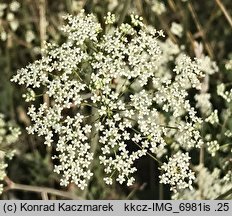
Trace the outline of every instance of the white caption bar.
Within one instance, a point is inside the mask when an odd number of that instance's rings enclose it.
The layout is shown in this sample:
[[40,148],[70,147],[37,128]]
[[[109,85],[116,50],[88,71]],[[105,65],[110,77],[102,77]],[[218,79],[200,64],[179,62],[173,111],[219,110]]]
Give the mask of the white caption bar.
[[84,201],[86,200],[68,201],[40,201],[36,200],[30,201],[22,201],[18,200],[14,201],[12,200],[8,201],[2,200],[0,203],[0,216],[9,215],[19,215],[25,216],[30,215],[30,216],[34,215],[53,216],[51,215],[60,216],[72,216],[76,215],[81,216],[88,216],[92,215],[97,216],[102,216],[106,215],[115,216],[137,216],[149,215],[166,216],[173,215],[186,216],[186,215],[190,216],[194,215],[201,216],[212,216],[216,215],[225,216],[232,216],[232,200],[222,201],[219,200],[215,201],[170,201],[134,200],[127,201],[119,200],[92,200]]

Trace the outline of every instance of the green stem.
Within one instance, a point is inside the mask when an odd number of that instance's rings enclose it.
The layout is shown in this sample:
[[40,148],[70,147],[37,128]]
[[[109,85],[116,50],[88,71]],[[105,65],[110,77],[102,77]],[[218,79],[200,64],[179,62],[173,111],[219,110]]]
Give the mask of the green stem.
[[[145,153],[148,155],[157,162],[158,162],[159,165],[163,164],[162,163],[150,153],[148,152]],[[138,143],[134,142],[140,149],[143,149]]]
[[[97,129],[93,123],[93,128],[91,132],[91,144],[90,153],[91,151],[94,155],[95,154],[98,148],[99,133],[98,133]],[[99,116],[98,112],[96,108],[92,107],[92,121],[90,122],[96,122],[96,124],[99,120],[100,119]],[[82,196],[85,200],[86,199],[89,191],[88,192],[88,188],[90,181],[89,179],[87,182],[87,185],[85,189],[82,194]],[[90,169],[92,169],[96,161],[96,159],[94,159],[91,164],[90,167],[91,165]],[[95,156],[94,158],[96,158]]]

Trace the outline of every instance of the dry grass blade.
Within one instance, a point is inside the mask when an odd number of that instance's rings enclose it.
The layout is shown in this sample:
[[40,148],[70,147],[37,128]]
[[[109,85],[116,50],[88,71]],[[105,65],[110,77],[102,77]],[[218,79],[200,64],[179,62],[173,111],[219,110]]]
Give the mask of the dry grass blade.
[[216,198],[215,200],[220,200],[227,199],[225,198],[232,194],[232,188],[230,189]]
[[220,8],[226,18],[232,28],[232,19],[228,12],[223,4],[220,0],[215,0],[217,4]]
[[7,185],[4,191],[15,190],[28,191],[32,192],[41,193],[43,199],[48,199],[47,194],[52,194],[61,197],[68,198],[66,199],[80,200],[81,198],[72,193],[55,189],[46,187],[34,186],[21,184],[17,184],[7,177],[4,178],[6,179],[4,179]]
[[198,30],[200,32],[205,43],[205,46],[208,53],[211,58],[215,58],[214,57],[213,51],[211,46],[206,39],[205,32],[198,18],[195,10],[192,4],[189,1],[188,6],[188,8],[190,12]]

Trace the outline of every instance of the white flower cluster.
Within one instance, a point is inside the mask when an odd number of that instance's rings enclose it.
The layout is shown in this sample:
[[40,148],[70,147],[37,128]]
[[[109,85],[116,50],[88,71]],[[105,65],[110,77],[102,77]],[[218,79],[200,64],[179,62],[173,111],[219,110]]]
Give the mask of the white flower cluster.
[[217,140],[213,140],[213,141],[206,142],[207,149],[208,151],[212,156],[213,158],[215,156],[217,151],[219,150],[220,146]]
[[227,137],[231,138],[232,136],[232,131],[231,130],[227,130],[227,132],[226,130],[224,135]]
[[217,88],[217,94],[227,101],[229,103],[231,102],[232,98],[232,89],[228,90],[230,91],[226,90],[226,87],[224,83],[222,83],[218,85]]
[[181,38],[182,37],[183,29],[182,25],[175,22],[172,22],[170,30],[173,34]]
[[210,124],[214,125],[219,123],[218,112],[218,110],[214,110],[205,120],[205,121],[210,123]]
[[168,163],[164,163],[161,167],[162,172],[164,172],[160,177],[160,182],[166,184],[170,184],[171,188],[172,191],[176,192],[181,189],[187,188],[192,189],[192,185],[193,181],[195,178],[194,174],[189,168],[190,162],[189,164],[190,158],[188,154],[189,153],[184,153],[178,152],[170,158],[169,159]]
[[[15,152],[15,150],[12,150],[12,146],[11,145],[17,141],[20,134],[20,130],[19,128],[14,126],[11,122],[6,122],[3,114],[0,114],[0,181],[3,181],[5,176],[6,175],[5,170],[7,167],[7,163],[4,161],[7,159],[11,159],[13,156]],[[0,183],[0,195],[2,192],[3,188],[3,184]]]
[[19,23],[16,17],[15,16],[15,12],[16,14],[20,7],[20,3],[16,1],[12,1],[10,4],[2,3],[0,3],[0,38],[3,42],[4,41],[7,39],[7,26],[5,26],[3,20],[2,20],[4,15],[6,15],[6,20],[9,25],[9,26],[12,31],[16,31],[18,29]]
[[212,61],[209,56],[207,56],[201,55],[203,56],[199,56],[201,57],[197,59],[199,66],[200,70],[204,72],[206,74],[211,75],[218,72],[219,70],[219,69],[215,61]]
[[228,183],[232,182],[232,170],[229,170],[225,176],[223,178],[224,181]]
[[194,97],[197,102],[196,107],[199,108],[202,114],[206,114],[207,115],[211,113],[212,111],[212,105],[210,101],[211,95],[208,93],[203,93],[199,94],[196,94],[195,97]]
[[27,93],[25,94],[23,94],[23,99],[24,97],[26,102],[34,101],[36,96],[36,95],[33,89],[28,88],[27,91]]
[[201,46],[202,45],[195,45],[199,47],[195,50],[198,50],[199,53],[197,54],[200,58],[197,59],[198,63],[200,66],[200,68],[198,68],[206,74],[206,75],[201,85],[201,91],[197,94],[194,97],[197,103],[196,106],[200,111],[202,115],[202,116],[206,116],[206,117],[210,115],[212,111],[212,105],[210,101],[211,97],[211,95],[207,92],[209,88],[209,75],[211,75],[217,72],[218,72],[218,68],[216,64],[217,63],[213,61],[207,56],[202,55]]
[[152,11],[158,15],[160,15],[166,11],[166,9],[165,5],[162,1],[156,0],[151,0],[151,7]]
[[[45,144],[52,146],[56,149],[57,153],[54,157],[55,163],[60,162],[55,167],[55,172],[60,173],[62,177],[61,184],[66,186],[72,181],[83,190],[92,174],[90,169],[94,154],[93,145],[97,147],[101,152],[99,159],[104,168],[106,175],[104,179],[107,184],[112,184],[114,179],[120,183],[126,183],[130,185],[134,182],[133,173],[137,170],[133,163],[144,155],[153,155],[158,158],[166,152],[167,140],[174,140],[171,142],[186,149],[202,146],[202,141],[199,131],[202,120],[196,116],[196,112],[187,99],[189,88],[200,88],[199,78],[204,77],[200,69],[201,63],[196,59],[192,60],[188,56],[171,51],[172,58],[165,58],[169,54],[161,48],[166,46],[158,38],[163,36],[163,32],[144,25],[141,18],[132,14],[130,23],[124,23],[119,27],[107,26],[108,31],[103,34],[100,24],[96,21],[96,17],[92,15],[85,15],[83,10],[78,16],[66,16],[68,24],[62,28],[68,40],[60,46],[53,44],[47,44],[44,56],[39,60],[18,71],[11,81],[26,85],[29,91],[28,100],[36,98],[31,89],[40,95],[43,88],[45,93],[50,97],[51,104],[43,104],[39,107],[31,106],[28,113],[33,123],[28,129],[29,133],[45,137]],[[189,156],[185,154],[176,154],[169,164],[163,165],[164,174],[163,183],[171,183],[172,188],[190,187],[193,175],[189,168]],[[175,68],[168,75],[163,76],[164,65],[178,54]],[[115,20],[110,13],[106,18],[106,23],[111,23]],[[178,167],[174,170],[177,172],[175,177],[172,168],[175,162]],[[169,42],[168,46],[176,46]],[[182,158],[180,163],[176,161]]]
[[200,78],[204,77],[203,71],[201,69],[201,64],[199,64],[199,60],[197,59],[194,60],[196,61],[192,61],[191,58],[185,55],[180,55],[177,59],[177,61],[176,66],[174,70],[178,76],[176,78],[182,87],[186,88],[190,88],[187,86],[191,85],[190,86],[195,88],[199,90],[201,87]]
[[116,20],[115,14],[113,14],[110,12],[108,12],[106,17],[104,17],[106,26],[108,24],[113,24],[117,21]]
[[228,70],[232,70],[232,59],[231,59],[227,61],[225,65],[225,68]]
[[226,192],[230,189],[232,188],[231,177],[231,172],[228,172],[228,175],[227,175],[222,178],[221,177],[221,170],[217,168],[216,168],[211,172],[205,167],[204,167],[200,165],[200,166],[195,167],[197,173],[195,181],[196,187],[193,188],[195,189],[189,190],[190,189],[185,189],[173,195],[173,199],[194,200],[210,199],[214,199],[218,197],[220,195]]

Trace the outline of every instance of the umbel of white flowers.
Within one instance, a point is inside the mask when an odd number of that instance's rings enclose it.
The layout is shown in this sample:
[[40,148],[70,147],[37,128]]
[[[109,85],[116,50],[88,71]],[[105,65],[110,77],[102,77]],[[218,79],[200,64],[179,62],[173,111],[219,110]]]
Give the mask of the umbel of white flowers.
[[[169,41],[161,42],[160,38],[164,33],[142,23],[142,18],[132,14],[129,23],[124,23],[114,28],[115,16],[109,13],[106,17],[106,28],[104,33],[94,14],[85,15],[84,10],[76,16],[66,15],[67,24],[61,28],[67,39],[61,46],[54,44],[47,44],[43,57],[22,69],[13,77],[13,81],[28,88],[28,92],[25,96],[27,101],[34,100],[36,96],[41,94],[41,89],[50,97],[50,104],[43,103],[38,107],[31,105],[28,112],[33,124],[27,129],[30,134],[37,134],[45,137],[45,144],[54,147],[57,153],[52,157],[60,163],[54,167],[54,172],[61,174],[61,185],[67,186],[71,181],[83,190],[92,176],[91,164],[95,155],[96,149],[100,150],[99,160],[104,169],[106,184],[112,184],[115,179],[119,184],[126,183],[129,187],[135,180],[133,176],[136,170],[134,162],[143,156],[149,155],[160,161],[162,156],[166,154],[167,146],[175,149],[170,161],[162,166],[161,182],[171,184],[171,189],[190,187],[194,176],[189,167],[189,155],[180,152],[180,148],[187,150],[200,147],[202,143],[199,131],[202,120],[196,116],[196,112],[187,99],[188,89],[193,88],[200,89],[200,79],[205,75],[202,71],[202,59],[191,60],[191,58],[179,52],[173,52],[175,45]],[[170,70],[167,66],[168,62],[176,58],[175,67]],[[179,164],[175,161],[182,156],[183,160]],[[173,168],[175,164],[180,168]]]
[[2,182],[4,179],[6,175],[5,169],[6,169],[8,165],[6,162],[7,159],[12,159],[15,153],[15,150],[12,149],[12,144],[13,144],[18,140],[20,133],[21,133],[19,128],[15,126],[12,122],[7,122],[4,115],[0,113],[0,194],[1,194],[3,190],[3,186]]

